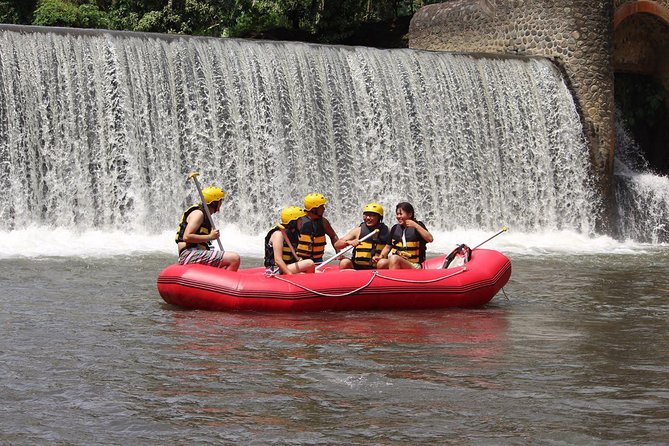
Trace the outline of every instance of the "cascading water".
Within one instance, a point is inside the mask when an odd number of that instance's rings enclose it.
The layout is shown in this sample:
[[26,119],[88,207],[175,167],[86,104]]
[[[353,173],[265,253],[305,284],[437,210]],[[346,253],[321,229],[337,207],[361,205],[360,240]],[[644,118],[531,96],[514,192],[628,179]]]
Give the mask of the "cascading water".
[[629,134],[617,110],[615,173],[614,177],[616,201],[618,206],[620,237],[651,243],[669,242],[669,177],[657,175],[652,172],[640,148]]
[[144,231],[172,229],[185,206],[196,198],[186,179],[188,171],[199,170],[202,182],[218,184],[228,193],[223,208],[226,222],[235,222],[247,232],[256,235],[276,221],[280,207],[301,203],[302,196],[316,190],[329,198],[327,215],[337,227],[346,228],[355,223],[365,202],[376,201],[391,209],[397,201],[413,201],[420,218],[432,227],[446,230],[455,228],[494,229],[504,224],[525,232],[564,229],[591,234],[601,207],[592,183],[588,152],[573,100],[558,71],[547,60],[493,59],[443,53],[201,38],[159,38],[153,35],[59,32],[7,28],[0,30],[0,216],[7,231],[33,224],[73,228],[120,228]]

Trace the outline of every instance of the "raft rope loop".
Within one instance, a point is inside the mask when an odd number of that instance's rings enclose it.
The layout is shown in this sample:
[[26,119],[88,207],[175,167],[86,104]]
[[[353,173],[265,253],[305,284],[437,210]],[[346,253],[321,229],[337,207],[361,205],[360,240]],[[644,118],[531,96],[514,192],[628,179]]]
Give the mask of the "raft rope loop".
[[500,289],[502,290],[504,296],[507,301],[511,301],[510,300],[508,296],[507,293],[506,293],[504,288]]
[[340,294],[333,294],[320,292],[294,282],[278,275],[270,275],[269,277],[277,279],[295,286],[304,290],[323,297],[342,297],[354,294],[368,287],[373,281],[377,277],[392,281],[407,283],[420,284],[432,283],[452,277],[467,270],[465,266],[459,270],[451,274],[433,279],[425,280],[416,280],[395,278],[382,275],[377,271],[373,271],[369,281],[360,287],[348,292]]
[[377,272],[375,272],[378,277],[389,280],[394,281],[408,283],[421,284],[432,283],[448,278],[452,277],[463,272],[467,270],[466,266],[461,268],[461,269],[451,274],[433,279],[425,280],[419,280],[403,279],[384,276]]
[[369,286],[372,282],[376,276],[376,272],[374,272],[371,277],[369,281],[364,285],[354,290],[341,294],[332,294],[320,292],[309,288],[289,280],[279,276],[280,275],[273,275],[269,277],[271,277],[285,282],[291,284],[304,290],[315,294],[320,296],[327,297],[341,297],[350,295],[358,292]]

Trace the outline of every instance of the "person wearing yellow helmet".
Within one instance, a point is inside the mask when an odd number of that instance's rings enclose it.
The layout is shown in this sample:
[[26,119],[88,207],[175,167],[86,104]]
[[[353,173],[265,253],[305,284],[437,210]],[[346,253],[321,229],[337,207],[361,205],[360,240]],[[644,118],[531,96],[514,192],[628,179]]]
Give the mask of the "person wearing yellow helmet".
[[322,262],[326,243],[326,235],[329,237],[333,247],[339,238],[330,223],[323,215],[325,211],[326,198],[322,194],[314,193],[310,193],[304,199],[304,206],[305,216],[301,217],[300,234],[296,251],[298,256],[304,259],[310,259],[317,263]]
[[294,256],[294,248],[298,245],[300,221],[301,217],[305,216],[305,212],[300,208],[296,206],[290,206],[283,209],[280,214],[281,227],[278,225],[272,228],[267,234],[265,238],[265,253],[264,264],[267,269],[267,274],[283,274],[312,273],[315,271],[315,263],[309,259],[300,260]]
[[[382,258],[381,254],[383,250],[389,242],[389,228],[382,222],[383,216],[383,207],[377,203],[369,203],[363,209],[363,222],[349,231],[335,243],[335,247],[339,249],[344,249],[348,246],[353,246],[354,248],[352,252],[351,259],[345,258],[340,261],[339,266],[340,269],[377,269],[388,265],[381,262]],[[366,236],[376,229],[380,230],[377,234],[361,242],[360,239]]]
[[424,223],[416,220],[413,206],[407,202],[402,202],[396,205],[396,218],[398,223],[393,226],[390,231],[390,242],[383,251],[381,256],[389,257],[378,262],[384,267],[391,269],[422,269],[422,265],[426,257],[426,244],[431,243],[434,239],[432,235],[427,229]]
[[[190,206],[183,214],[177,229],[175,240],[178,248],[180,264],[193,264],[197,263],[235,271],[240,267],[240,256],[236,252],[226,251],[217,251],[212,248],[211,241],[220,238],[220,231],[212,228],[212,224],[206,216],[204,202]],[[202,189],[202,195],[209,211],[210,215],[218,212],[225,194],[220,188],[210,186]]]

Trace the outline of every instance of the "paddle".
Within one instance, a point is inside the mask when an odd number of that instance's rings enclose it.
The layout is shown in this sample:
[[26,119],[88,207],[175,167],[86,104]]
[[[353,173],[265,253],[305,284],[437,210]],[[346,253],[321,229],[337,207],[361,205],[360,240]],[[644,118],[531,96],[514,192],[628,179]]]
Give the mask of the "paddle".
[[[465,248],[469,248],[465,244],[461,244],[453,250],[444,260],[442,265],[442,269],[446,269],[448,266],[459,252],[464,253]],[[505,225],[502,229],[495,234],[484,241],[478,244],[477,246],[470,250],[470,254],[474,250],[496,237],[502,233],[507,231],[508,228]]]
[[[205,201],[199,181],[197,180],[198,172],[193,171],[189,174],[188,179],[192,179],[196,187],[198,192],[207,218],[211,225],[212,232],[216,228],[207,204]],[[220,238],[216,239],[221,252],[225,252],[221,242]]]
[[[356,247],[348,245],[348,247],[333,256],[320,264],[314,270],[319,271],[323,267],[334,260],[350,251]],[[367,235],[359,240],[361,242],[366,240],[374,235],[379,232],[379,229],[375,229]]]
[[508,228],[505,226],[503,226],[500,231],[499,231],[495,234],[489,238],[482,242],[472,249],[472,251],[496,237],[502,233],[507,231]]
[[276,226],[281,232],[284,240],[290,249],[295,260],[299,262],[301,259],[297,256],[296,252],[285,231],[285,227],[281,224],[277,224]]

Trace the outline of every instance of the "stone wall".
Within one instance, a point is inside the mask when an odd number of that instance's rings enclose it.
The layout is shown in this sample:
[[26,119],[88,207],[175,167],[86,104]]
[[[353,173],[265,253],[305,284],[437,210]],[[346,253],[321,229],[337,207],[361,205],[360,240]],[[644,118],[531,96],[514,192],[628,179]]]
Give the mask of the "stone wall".
[[552,60],[561,67],[573,92],[583,119],[585,132],[590,144],[593,165],[600,178],[605,197],[610,194],[615,135],[613,87],[612,46],[614,5],[612,1],[600,0],[456,0],[422,7],[413,17],[409,33],[409,47],[416,49],[443,51],[542,56]]

